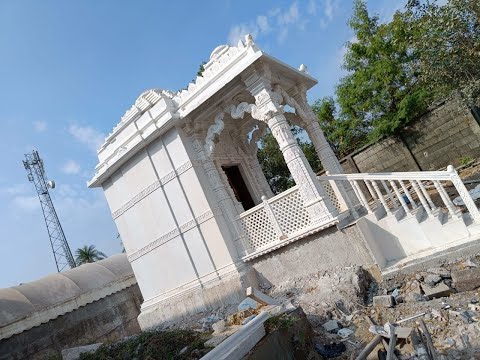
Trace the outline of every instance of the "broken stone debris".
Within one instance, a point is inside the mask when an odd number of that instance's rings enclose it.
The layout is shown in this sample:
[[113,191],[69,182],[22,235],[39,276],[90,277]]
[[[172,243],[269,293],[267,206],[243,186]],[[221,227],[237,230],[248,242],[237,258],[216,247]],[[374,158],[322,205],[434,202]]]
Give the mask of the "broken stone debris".
[[431,299],[441,297],[446,297],[450,295],[453,291],[450,287],[445,284],[445,283],[442,282],[436,285],[437,286],[432,287],[428,285],[422,284],[422,289],[425,295],[429,299]]
[[323,326],[324,330],[331,333],[335,332],[336,333],[339,328],[339,324],[338,323],[336,320],[332,319],[323,324]]
[[[397,343],[397,339],[404,339],[411,338],[411,342],[414,344],[415,354],[419,359],[435,359],[436,351],[433,347],[433,345],[425,347],[423,341],[420,340],[421,335],[417,334],[417,329],[410,327],[399,326],[399,323],[411,321],[426,314],[422,313],[398,321],[394,324],[387,322],[383,327],[374,324],[370,318],[366,318],[370,325],[369,331],[376,336],[371,341],[360,353],[356,359],[359,360],[372,357],[368,357],[378,346],[382,346],[385,348],[380,352],[386,352],[386,359],[393,359],[397,358],[395,354]],[[422,326],[423,335],[428,339],[431,337],[424,323],[422,322]]]
[[226,326],[226,322],[225,319],[222,319],[212,325],[212,330],[213,328],[214,333],[218,334],[223,332],[224,331]]
[[339,330],[338,329],[337,335],[341,336],[343,338],[347,338],[354,333],[354,330],[352,330],[348,328],[343,328]]
[[452,271],[452,280],[455,288],[459,291],[465,291],[474,290],[480,287],[480,268],[476,267],[471,268],[463,269],[457,269]]
[[[272,316],[280,315],[298,309],[289,301],[278,305],[278,301],[270,297],[253,288],[248,288],[246,292],[247,296],[237,307],[238,311],[228,316],[224,319],[219,319],[215,315],[202,319],[203,323],[210,323],[214,320],[217,320],[211,326],[213,333],[211,338],[205,342],[205,346],[215,348],[232,335],[244,326],[251,322],[258,314],[260,317],[263,312],[268,312]],[[250,344],[253,346],[256,344]]]
[[373,306],[376,307],[392,307],[395,305],[395,301],[393,296],[391,295],[382,295],[378,296],[374,296],[373,299]]
[[418,280],[414,280],[410,282],[407,282],[401,292],[405,295],[402,297],[404,301],[409,302],[415,302],[424,300],[421,289],[420,283]]
[[261,304],[255,300],[249,297],[246,297],[238,306],[238,311],[243,311],[251,309],[255,309],[259,307],[260,307]]
[[247,297],[254,300],[257,304],[266,305],[279,305],[278,301],[271,297],[252,287],[248,287],[246,290]]
[[429,274],[424,278],[423,282],[427,285],[431,287],[433,287],[441,281],[442,281],[442,277],[440,275],[434,274]]

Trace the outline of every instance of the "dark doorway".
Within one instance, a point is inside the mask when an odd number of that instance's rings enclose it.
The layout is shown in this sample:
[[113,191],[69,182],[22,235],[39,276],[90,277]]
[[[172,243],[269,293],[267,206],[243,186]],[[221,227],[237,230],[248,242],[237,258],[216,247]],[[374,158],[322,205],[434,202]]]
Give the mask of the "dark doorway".
[[238,166],[234,165],[235,166],[222,166],[222,170],[223,169],[228,179],[230,185],[234,193],[236,198],[242,205],[245,211],[246,211],[255,206],[254,202],[244,181]]

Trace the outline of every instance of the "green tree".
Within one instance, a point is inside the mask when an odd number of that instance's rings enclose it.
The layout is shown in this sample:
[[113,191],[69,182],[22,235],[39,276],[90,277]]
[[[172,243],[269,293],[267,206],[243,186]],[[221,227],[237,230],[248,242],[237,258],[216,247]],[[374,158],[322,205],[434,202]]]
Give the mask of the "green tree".
[[410,27],[405,23],[406,17],[402,12],[397,12],[390,23],[380,24],[377,16],[370,16],[364,1],[358,0],[354,2],[354,13],[348,24],[354,31],[356,40],[348,43],[343,66],[349,73],[341,79],[336,91],[342,118],[346,125],[346,129],[355,129],[361,132],[367,128],[369,140],[374,140],[384,135],[394,134],[426,109],[429,99],[429,92],[419,84],[418,77],[415,67],[418,57],[417,51],[411,47],[408,41]]
[[199,69],[197,71],[197,76],[202,76],[204,71],[205,71],[204,65],[208,62],[204,61],[202,61],[200,65],[199,64]]
[[[276,140],[269,130],[259,142],[259,148],[257,153],[257,157],[267,180],[274,194],[277,194],[286,190],[295,185],[295,183],[285,162],[283,155]],[[303,129],[296,126],[292,126],[291,129],[307,159],[315,172],[319,172],[322,168],[318,156],[312,143],[306,140],[303,135]]]
[[439,96],[444,97],[454,90],[458,90],[468,104],[480,106],[480,0],[450,0],[445,4],[441,6],[434,2],[427,2],[412,0],[408,3],[406,14],[406,24],[410,24],[410,36],[408,40],[413,44],[418,55],[418,71],[421,82],[432,92]]
[[89,246],[86,245],[76,250],[76,261],[77,265],[81,265],[87,263],[91,263],[106,258],[106,255],[102,252],[97,250],[93,244]]
[[325,97],[318,100],[313,104],[312,108],[318,119],[319,124],[336,155],[341,158],[363,145],[367,139],[368,130],[364,126],[365,123],[361,120],[355,117],[341,116],[338,111],[334,99],[331,97]]

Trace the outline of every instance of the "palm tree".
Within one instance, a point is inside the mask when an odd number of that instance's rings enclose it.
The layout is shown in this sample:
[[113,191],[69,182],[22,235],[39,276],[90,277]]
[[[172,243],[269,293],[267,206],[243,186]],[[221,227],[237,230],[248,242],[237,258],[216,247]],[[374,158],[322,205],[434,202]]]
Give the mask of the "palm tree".
[[102,252],[97,250],[93,244],[89,246],[86,245],[76,250],[76,261],[77,265],[81,265],[87,263],[91,263],[106,258],[106,255]]

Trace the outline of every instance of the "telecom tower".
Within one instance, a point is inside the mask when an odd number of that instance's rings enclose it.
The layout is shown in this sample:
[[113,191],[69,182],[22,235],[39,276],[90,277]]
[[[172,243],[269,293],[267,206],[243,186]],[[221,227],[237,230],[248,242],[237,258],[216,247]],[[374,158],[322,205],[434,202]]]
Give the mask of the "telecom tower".
[[51,180],[48,181],[43,165],[43,161],[36,150],[33,150],[31,154],[25,154],[25,159],[23,163],[28,175],[28,180],[34,184],[42,209],[54,256],[58,272],[62,271],[66,267],[74,268],[76,265],[59,220],[49,193],[49,188],[55,188],[55,182]]

